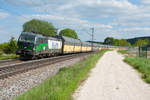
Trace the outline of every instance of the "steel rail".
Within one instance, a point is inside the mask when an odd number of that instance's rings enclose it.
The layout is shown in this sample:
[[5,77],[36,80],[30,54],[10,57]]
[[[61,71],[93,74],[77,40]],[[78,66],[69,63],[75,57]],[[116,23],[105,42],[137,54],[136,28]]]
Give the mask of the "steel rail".
[[0,63],[0,67],[6,65],[10,65],[11,64],[23,62],[24,61],[22,61],[18,59],[10,59],[8,60],[1,60]]
[[1,66],[0,69],[0,79],[6,78],[7,77],[18,73],[27,71],[33,69],[46,66],[49,65],[59,62],[65,61],[76,57],[83,56],[91,54],[92,53],[81,53],[79,54],[75,54],[60,56],[48,58],[36,60],[33,60],[25,62],[14,64]]
[[17,59],[10,59],[8,60],[1,60],[0,63],[1,65],[1,63],[5,63],[15,61],[17,61]]

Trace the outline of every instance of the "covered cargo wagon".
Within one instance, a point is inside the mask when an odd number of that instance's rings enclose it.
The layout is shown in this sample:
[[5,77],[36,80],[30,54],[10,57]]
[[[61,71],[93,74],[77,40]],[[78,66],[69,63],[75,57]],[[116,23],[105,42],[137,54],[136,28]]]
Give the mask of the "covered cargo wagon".
[[63,52],[64,54],[69,53],[74,53],[81,52],[81,49],[82,45],[80,40],[75,39],[64,36],[62,36],[63,46]]

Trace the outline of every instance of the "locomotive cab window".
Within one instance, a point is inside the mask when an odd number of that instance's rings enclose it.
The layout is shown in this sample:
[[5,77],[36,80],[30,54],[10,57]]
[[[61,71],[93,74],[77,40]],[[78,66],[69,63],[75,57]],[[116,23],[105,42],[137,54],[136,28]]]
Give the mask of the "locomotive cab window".
[[36,42],[37,45],[41,44],[41,38],[37,37]]
[[27,42],[34,43],[35,39],[35,36],[34,35],[30,35],[22,34],[21,36],[20,34],[19,41],[23,42]]

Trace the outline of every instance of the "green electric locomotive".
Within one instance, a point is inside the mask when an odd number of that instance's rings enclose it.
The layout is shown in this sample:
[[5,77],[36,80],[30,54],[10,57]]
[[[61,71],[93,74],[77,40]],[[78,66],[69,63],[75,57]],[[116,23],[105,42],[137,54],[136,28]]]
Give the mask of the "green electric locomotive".
[[58,55],[62,53],[62,43],[61,39],[50,37],[45,36],[38,34],[37,34],[30,32],[22,32],[18,40],[18,48],[16,52],[16,54],[17,54],[26,59],[30,59],[39,58],[46,57],[54,55]]

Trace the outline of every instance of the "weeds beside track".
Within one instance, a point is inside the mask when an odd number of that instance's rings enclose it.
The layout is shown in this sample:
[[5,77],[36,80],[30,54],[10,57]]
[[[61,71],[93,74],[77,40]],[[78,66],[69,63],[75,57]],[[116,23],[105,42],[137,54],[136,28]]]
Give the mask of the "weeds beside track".
[[11,59],[15,59],[19,58],[19,56],[14,54],[8,54],[6,55],[0,55],[0,60],[6,60]]
[[39,85],[34,88],[33,88],[22,95],[18,97],[15,99],[13,100],[72,100],[72,94],[78,87],[80,83],[84,80],[85,80],[87,75],[90,70],[91,69],[95,66],[100,57],[107,51],[105,50],[104,50],[99,53],[95,54],[94,54],[90,56],[86,59],[72,66],[65,68],[60,69],[60,71],[55,75]]
[[92,53],[95,53],[93,52],[89,53],[84,53],[76,54],[66,55],[60,56],[49,58],[41,59],[37,60],[33,60],[25,62],[8,65],[5,65],[0,67],[0,78],[5,78],[11,75],[12,75],[23,72],[29,70],[34,69],[40,67],[42,67],[52,64],[59,62],[65,61],[69,59],[75,58],[75,57],[88,55]]

